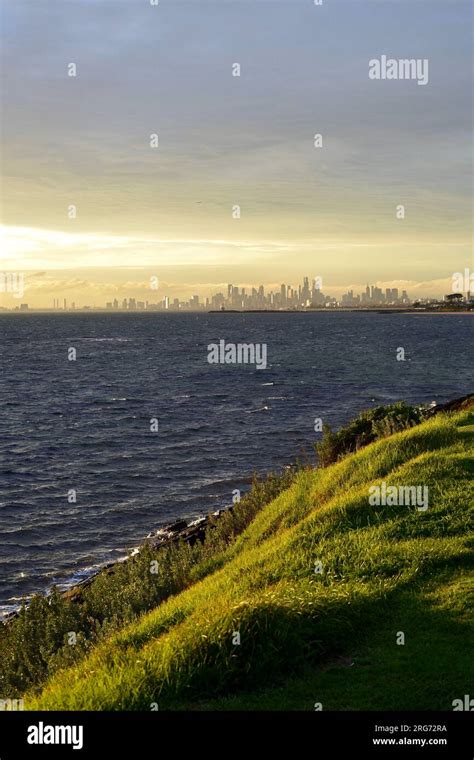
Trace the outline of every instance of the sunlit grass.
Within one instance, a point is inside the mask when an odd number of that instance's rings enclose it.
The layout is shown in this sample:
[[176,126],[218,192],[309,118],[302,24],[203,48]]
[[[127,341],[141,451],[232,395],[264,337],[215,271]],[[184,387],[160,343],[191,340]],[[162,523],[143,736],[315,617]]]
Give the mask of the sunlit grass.
[[[208,561],[206,573],[197,569],[194,583],[100,644],[80,663],[53,676],[39,696],[26,696],[28,709],[150,709],[154,702],[162,709],[313,709],[313,702],[321,701],[327,709],[449,709],[459,690],[470,688],[466,651],[469,572],[473,564],[469,546],[472,491],[474,416],[468,411],[453,416],[439,415],[419,426],[374,443],[326,469],[301,471],[292,485],[256,514],[247,529],[215,558]],[[429,488],[430,507],[424,513],[411,506],[368,506],[368,488],[384,480],[393,485],[426,484]],[[406,645],[396,645],[396,633],[405,631]],[[440,667],[450,661],[451,666],[440,679]],[[322,573],[315,572],[316,562],[322,563]],[[238,632],[241,644],[234,644]]]

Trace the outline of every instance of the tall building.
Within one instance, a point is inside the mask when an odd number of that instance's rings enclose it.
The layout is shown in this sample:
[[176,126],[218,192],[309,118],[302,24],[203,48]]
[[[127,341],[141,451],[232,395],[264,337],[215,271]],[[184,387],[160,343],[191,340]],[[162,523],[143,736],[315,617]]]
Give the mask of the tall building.
[[303,286],[303,288],[301,292],[301,301],[305,304],[310,298],[309,279],[308,277],[304,277]]

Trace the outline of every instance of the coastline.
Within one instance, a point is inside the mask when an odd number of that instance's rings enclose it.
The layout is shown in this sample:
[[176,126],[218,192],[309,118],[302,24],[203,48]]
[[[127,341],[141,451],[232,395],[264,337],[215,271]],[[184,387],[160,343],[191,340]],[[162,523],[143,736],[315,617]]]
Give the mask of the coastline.
[[[231,504],[192,520],[188,522],[184,519],[178,519],[157,529],[154,534],[149,534],[134,548],[125,556],[102,565],[81,580],[59,585],[67,587],[59,591],[60,596],[66,600],[81,604],[83,591],[89,587],[100,577],[107,575],[113,575],[116,569],[125,563],[130,562],[145,548],[156,550],[183,542],[192,547],[198,542],[204,543],[207,529],[214,526],[224,514],[232,513],[235,505]],[[461,410],[465,402],[472,399],[472,393],[432,407],[420,405],[426,412],[426,416],[430,417],[442,412],[455,412]],[[24,603],[20,602],[11,611],[6,613],[0,619],[0,623],[6,625],[17,618]],[[33,594],[23,599],[27,608],[33,596],[49,597],[55,585],[42,592]],[[285,469],[293,469],[296,465],[285,465]]]
[[[183,541],[192,546],[198,541],[203,541],[207,528],[224,514],[233,510],[233,505],[229,505],[213,512],[194,519],[189,522],[183,519],[179,519],[171,523],[158,528],[154,534],[146,537],[124,557],[107,562],[93,569],[87,576],[80,580],[73,580],[56,585],[64,587],[60,591],[60,596],[71,601],[80,602],[83,590],[89,587],[100,575],[112,575],[117,567],[132,560],[146,547],[156,550]],[[0,620],[0,624],[7,624],[18,617],[23,602],[18,602],[11,611],[4,613]],[[38,595],[48,597],[55,585],[42,592],[36,592],[24,597],[25,607],[29,605],[31,598]],[[76,575],[84,571],[78,570]]]
[[[300,313],[343,313],[386,314],[423,314],[427,313],[434,314],[474,314],[474,307],[469,309],[445,308],[428,308],[401,307],[385,308],[381,306],[369,308],[346,307],[285,309],[235,309],[209,310],[205,313],[212,314],[228,314],[249,313],[255,314],[264,313],[279,313],[283,314]],[[169,312],[172,313],[180,313],[178,312]]]
[[[4,632],[1,650],[4,682],[14,696],[24,696],[27,710],[147,710],[158,697],[160,711],[256,709],[307,709],[314,692],[328,710],[376,709],[381,703],[392,709],[419,709],[447,709],[454,694],[463,694],[469,657],[466,647],[459,647],[460,620],[469,621],[466,583],[471,569],[467,550],[470,470],[474,440],[473,396],[444,404],[443,411],[398,403],[368,410],[317,444],[321,467],[300,467],[280,489],[257,489],[252,504],[241,503],[192,548],[183,543],[160,552],[145,551],[111,577],[104,577],[86,591],[81,605],[53,594],[51,599],[40,599]],[[391,645],[395,631],[410,631],[409,670],[424,687],[420,693],[403,677],[391,680],[400,667],[400,651]],[[414,471],[419,482],[430,485],[429,514],[411,507],[428,507],[412,490]],[[385,499],[384,483],[398,484],[396,504]],[[355,666],[352,671],[343,666],[335,683],[332,671],[336,659]],[[432,689],[442,676],[443,692]],[[450,617],[439,619],[439,606]],[[379,500],[368,498],[375,491]]]
[[115,315],[119,314],[136,315],[151,314],[155,315],[200,314],[273,314],[340,313],[387,314],[474,314],[474,303],[470,302],[468,309],[464,304],[462,308],[442,305],[432,306],[401,306],[385,307],[381,305],[369,307],[340,306],[330,307],[277,308],[253,309],[209,309],[205,308],[199,309],[188,308],[184,309],[124,309],[120,308],[112,310],[102,307],[60,310],[49,308],[32,308],[22,311],[17,308],[12,309],[0,308],[0,317],[13,315],[28,316],[37,314],[63,316],[79,316],[99,314]]

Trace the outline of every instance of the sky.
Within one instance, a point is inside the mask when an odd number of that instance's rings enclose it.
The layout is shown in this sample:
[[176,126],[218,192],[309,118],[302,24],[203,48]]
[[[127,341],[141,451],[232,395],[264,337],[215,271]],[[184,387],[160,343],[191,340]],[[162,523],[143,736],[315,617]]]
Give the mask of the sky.
[[[3,42],[1,60],[1,233],[0,272],[24,272],[26,291],[23,300],[34,306],[49,306],[56,297],[98,305],[117,296],[147,297],[150,277],[158,277],[161,287],[150,296],[204,294],[224,289],[225,284],[297,284],[305,276],[322,278],[324,292],[335,294],[370,283],[406,288],[414,296],[449,293],[453,273],[472,267],[472,6],[461,0],[324,0],[319,7],[311,0],[160,0],[156,7],[147,0],[0,0],[0,14]],[[423,86],[412,80],[373,80],[368,77],[369,60],[382,57],[429,59],[429,82]],[[13,294],[0,292],[0,306],[17,304]],[[158,134],[158,148],[150,147],[150,135]],[[322,135],[322,147],[314,147],[314,134]],[[233,76],[234,63],[240,64],[240,76]],[[67,76],[73,62],[77,76]]]

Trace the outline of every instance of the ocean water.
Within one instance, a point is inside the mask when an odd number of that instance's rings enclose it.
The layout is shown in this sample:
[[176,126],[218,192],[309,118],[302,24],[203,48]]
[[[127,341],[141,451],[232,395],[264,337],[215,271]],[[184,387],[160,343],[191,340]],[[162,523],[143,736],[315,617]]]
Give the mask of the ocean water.
[[[366,408],[403,399],[412,403],[448,400],[471,392],[473,323],[470,315],[323,313],[222,314],[91,314],[0,315],[0,611],[7,612],[24,596],[83,577],[105,562],[121,558],[148,534],[179,517],[191,519],[230,503],[233,489],[248,490],[253,474],[279,469],[304,454],[313,458],[314,420],[318,417],[336,428]],[[207,346],[222,339],[236,343],[266,343],[268,354],[268,368],[260,371],[253,366],[209,364]],[[396,361],[397,347],[405,348],[406,362]],[[68,349],[76,348],[77,361],[68,361]],[[152,418],[158,419],[158,433],[149,430]],[[77,502],[67,501],[70,490],[77,491]]]

